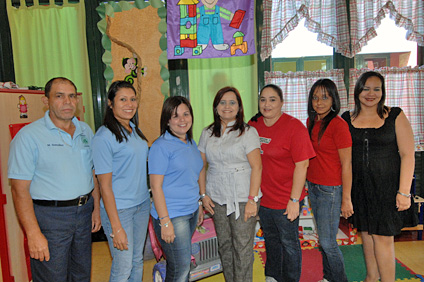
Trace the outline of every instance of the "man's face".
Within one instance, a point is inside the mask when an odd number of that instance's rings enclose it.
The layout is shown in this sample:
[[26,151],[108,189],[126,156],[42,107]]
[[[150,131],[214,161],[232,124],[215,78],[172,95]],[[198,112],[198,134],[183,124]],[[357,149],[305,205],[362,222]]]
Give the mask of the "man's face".
[[217,4],[218,0],[202,0],[201,2],[203,3],[205,7],[210,8],[212,8]]
[[76,90],[73,85],[68,82],[64,81],[55,81],[53,84],[48,98],[45,96],[44,102],[48,107],[50,111],[50,118],[52,119],[53,123],[58,122],[70,121],[74,117],[78,100]]

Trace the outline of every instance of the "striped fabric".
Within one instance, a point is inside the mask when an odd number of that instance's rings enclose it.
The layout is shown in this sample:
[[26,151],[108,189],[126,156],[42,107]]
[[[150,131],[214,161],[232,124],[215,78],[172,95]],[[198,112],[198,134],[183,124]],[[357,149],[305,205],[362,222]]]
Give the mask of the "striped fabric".
[[270,83],[278,85],[282,89],[284,102],[282,111],[297,118],[306,125],[306,119],[308,118],[307,107],[309,91],[315,81],[321,78],[328,78],[334,81],[338,89],[341,102],[341,109],[340,114],[348,109],[347,93],[344,82],[344,69],[336,69],[328,71],[306,71],[293,73],[293,72],[286,73],[278,72],[265,72],[265,83],[268,84]]
[[[385,104],[390,107],[401,107],[411,124],[414,134],[415,143],[418,147],[419,144],[424,144],[424,66],[412,68],[411,67],[397,68],[394,67],[390,68],[386,67],[373,70],[380,73],[385,77],[386,99]],[[354,69],[350,69],[349,76],[349,108],[353,110],[354,104],[354,87],[357,80],[361,74],[370,70],[368,69],[364,69],[358,70]]]
[[288,33],[296,27],[303,18],[306,18],[305,25],[309,31],[319,34],[317,40],[334,48],[337,52],[351,58],[349,30],[347,18],[346,2],[338,0],[323,1],[321,0],[263,0],[263,26],[261,44],[262,47],[261,56],[262,61],[269,57],[273,49],[287,37]]
[[[288,33],[296,27],[301,19],[306,18],[305,25],[311,32],[318,33],[317,40],[334,48],[338,52],[347,57],[352,57],[359,52],[366,43],[377,35],[375,30],[380,24],[381,20],[388,14],[394,19],[397,26],[404,27],[407,31],[406,40],[415,41],[420,46],[424,46],[424,0],[350,0],[349,4],[351,31],[349,35],[346,1],[336,0],[263,0],[263,26],[261,42],[261,56],[262,62],[271,55],[273,49],[287,37]],[[350,46],[350,40],[352,44],[352,50]]]
[[417,42],[419,46],[424,46],[424,1],[420,0],[394,0],[390,1],[386,0],[375,0],[371,1],[355,0],[350,0],[351,31],[352,47],[352,53],[353,55],[361,51],[361,49],[368,41],[377,36],[376,29],[380,24],[381,20],[389,13],[391,19],[394,19],[397,26],[404,27],[407,31],[406,39],[408,40]]

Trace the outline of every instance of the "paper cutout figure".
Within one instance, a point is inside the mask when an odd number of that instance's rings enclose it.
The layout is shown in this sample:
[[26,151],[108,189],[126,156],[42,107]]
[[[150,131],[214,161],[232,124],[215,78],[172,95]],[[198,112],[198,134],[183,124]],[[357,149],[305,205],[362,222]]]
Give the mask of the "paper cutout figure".
[[20,95],[19,98],[19,102],[17,106],[20,112],[20,118],[28,118],[28,113],[27,115],[28,107],[28,106],[26,102],[26,98],[22,95]]

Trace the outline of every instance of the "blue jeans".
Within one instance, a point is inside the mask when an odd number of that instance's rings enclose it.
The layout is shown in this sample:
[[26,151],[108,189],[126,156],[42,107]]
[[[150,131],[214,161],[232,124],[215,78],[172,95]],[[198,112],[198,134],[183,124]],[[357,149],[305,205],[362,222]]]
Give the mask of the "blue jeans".
[[342,254],[337,243],[336,238],[338,231],[340,218],[342,195],[342,186],[326,186],[312,183],[308,181],[309,193],[309,197],[317,227],[321,253],[322,253],[324,278],[332,282],[348,282],[345,271],[343,255]]
[[112,227],[106,212],[105,208],[101,207],[101,216],[103,227],[107,237],[112,258],[112,263],[109,282],[126,281],[142,281],[143,273],[143,250],[146,237],[150,211],[150,199],[147,199],[142,203],[134,207],[118,210],[118,214],[122,227],[126,233],[128,241],[128,250],[119,250],[113,246],[113,239],[109,236],[112,232]]
[[45,281],[45,282],[56,281],[70,281],[74,282],[81,281],[90,281],[91,269],[91,228],[93,205],[93,197],[83,206],[58,207],[42,206],[34,204],[34,211],[41,231],[48,241],[50,260],[41,262],[35,259],[31,259],[31,267],[32,277],[34,282]]
[[184,282],[188,281],[189,277],[191,258],[191,239],[196,227],[198,219],[198,209],[195,212],[188,215],[177,217],[171,219],[174,228],[175,236],[176,236],[173,243],[167,243],[161,239],[161,227],[159,226],[160,220],[152,218],[156,235],[164,252],[167,264],[166,267],[166,275],[165,282]]
[[[302,255],[299,237],[299,217],[292,222],[287,219],[287,215],[283,215],[286,210],[271,209],[261,206],[259,210],[260,223],[264,234],[266,253],[267,257],[265,267],[265,276],[269,276],[272,277],[279,282],[299,282],[301,274]],[[303,201],[299,205],[299,209],[302,205]]]

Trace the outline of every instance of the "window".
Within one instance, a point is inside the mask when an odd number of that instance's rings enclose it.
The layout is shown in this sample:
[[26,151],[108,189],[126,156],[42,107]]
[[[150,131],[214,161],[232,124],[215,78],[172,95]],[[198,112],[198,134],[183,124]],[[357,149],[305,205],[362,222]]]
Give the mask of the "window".
[[418,43],[406,40],[406,30],[396,26],[394,21],[387,16],[381,21],[380,25],[376,30],[377,36],[368,42],[368,44],[362,48],[361,52],[355,56],[355,68],[358,69],[364,68],[375,69],[383,67],[404,67],[408,66],[415,67],[417,64],[417,44]]
[[304,25],[305,23],[305,19],[301,20],[296,28],[289,33],[286,39],[275,48],[272,52],[272,70],[275,71],[287,72],[306,71],[316,71],[320,70],[325,71],[332,69],[333,63],[333,48],[317,41],[317,34],[309,31],[307,29]]

